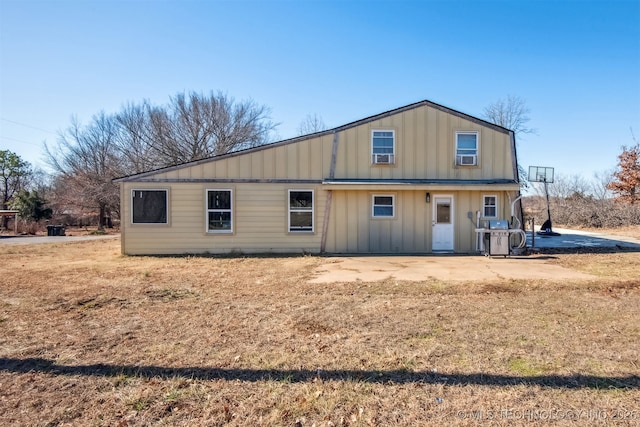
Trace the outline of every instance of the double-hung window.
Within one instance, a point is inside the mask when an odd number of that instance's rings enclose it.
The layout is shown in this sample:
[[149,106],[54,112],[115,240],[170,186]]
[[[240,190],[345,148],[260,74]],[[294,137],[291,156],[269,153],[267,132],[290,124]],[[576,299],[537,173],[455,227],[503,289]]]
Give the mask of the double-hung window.
[[207,232],[214,233],[233,233],[233,207],[232,190],[226,189],[216,189],[214,190],[206,190],[207,196]]
[[461,166],[476,166],[478,163],[478,142],[479,136],[478,132],[456,132],[456,165]]
[[131,193],[132,195],[132,224],[168,224],[168,190],[164,189],[152,190],[147,190],[133,189]]
[[395,199],[394,195],[372,195],[372,216],[376,218],[393,218],[395,214]]
[[314,192],[311,190],[288,190],[288,228],[289,232],[314,232],[314,211],[313,207],[314,199]]
[[486,218],[497,218],[497,196],[493,195],[483,195],[483,216]]
[[372,130],[372,164],[395,164],[395,130]]

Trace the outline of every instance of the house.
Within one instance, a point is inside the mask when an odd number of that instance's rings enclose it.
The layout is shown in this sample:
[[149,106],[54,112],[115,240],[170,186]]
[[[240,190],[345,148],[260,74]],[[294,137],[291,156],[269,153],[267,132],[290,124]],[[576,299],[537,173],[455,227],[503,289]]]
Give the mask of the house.
[[478,250],[477,223],[489,219],[511,219],[511,202],[519,195],[519,187],[514,135],[512,131],[426,100],[328,130],[241,151],[117,179],[121,189],[121,214],[122,250],[123,254],[262,253],[424,253],[445,252],[468,253]]

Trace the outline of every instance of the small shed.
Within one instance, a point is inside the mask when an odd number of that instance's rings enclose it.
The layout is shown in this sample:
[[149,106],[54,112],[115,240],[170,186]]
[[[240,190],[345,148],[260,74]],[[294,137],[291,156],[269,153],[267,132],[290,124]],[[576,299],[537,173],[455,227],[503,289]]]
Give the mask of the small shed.
[[0,210],[0,218],[9,217],[13,216],[14,218],[14,234],[17,234],[17,229],[18,217],[19,211],[15,210]]

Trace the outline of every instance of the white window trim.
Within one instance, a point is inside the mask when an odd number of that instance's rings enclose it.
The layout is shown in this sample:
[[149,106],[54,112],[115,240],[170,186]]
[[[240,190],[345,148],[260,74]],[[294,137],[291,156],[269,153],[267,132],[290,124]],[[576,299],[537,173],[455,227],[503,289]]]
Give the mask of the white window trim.
[[[234,233],[234,202],[233,189],[227,188],[206,188],[205,191],[205,232],[208,234],[230,234]],[[230,217],[231,225],[229,230],[209,230],[209,213],[217,211],[230,211]],[[208,195],[210,191],[226,191],[230,192],[230,209],[209,209],[208,202],[209,198]]]
[[[495,194],[484,194],[482,197],[482,216],[485,218],[498,218],[498,196]],[[495,201],[495,215],[493,216],[489,216],[485,215],[486,211],[486,207],[493,206],[491,205],[487,205],[486,202],[486,198],[488,197],[494,197]]]
[[[370,146],[371,148],[371,163],[375,165],[391,165],[395,164],[396,152],[396,133],[395,129],[372,129],[371,132]],[[381,163],[376,162],[376,155],[379,155],[381,153],[374,153],[374,143],[373,145],[374,137],[374,132],[391,132],[393,139],[393,153],[389,154],[390,157],[389,162]]]
[[[469,167],[476,167],[479,165],[480,149],[480,131],[455,131],[455,138],[454,163],[456,166]],[[458,135],[468,135],[470,134],[476,135],[476,153],[477,154],[473,155],[474,159],[474,164],[463,164],[460,157],[467,157],[465,156],[458,156]]]
[[[371,217],[377,219],[390,219],[395,218],[396,214],[396,199],[395,194],[371,194]],[[375,206],[389,206],[387,205],[375,205],[375,197],[391,197],[392,201],[391,208],[392,206],[392,215],[389,216],[385,215],[384,216],[375,214]]]
[[[170,202],[169,197],[169,190],[165,188],[131,188],[131,196],[130,200],[131,204],[131,224],[137,226],[148,226],[169,225],[169,206]],[[138,191],[164,191],[166,195],[166,212],[165,214],[166,222],[162,223],[152,223],[134,222],[134,208],[133,203],[134,193]]]
[[[297,234],[305,233],[309,234],[311,233],[315,233],[315,191],[311,189],[294,189],[288,189],[287,194],[287,229],[288,233]],[[312,205],[311,209],[312,217],[311,230],[301,230],[291,229],[291,212],[308,212],[308,210],[302,209],[292,209],[290,201],[291,192],[310,192],[312,197]]]

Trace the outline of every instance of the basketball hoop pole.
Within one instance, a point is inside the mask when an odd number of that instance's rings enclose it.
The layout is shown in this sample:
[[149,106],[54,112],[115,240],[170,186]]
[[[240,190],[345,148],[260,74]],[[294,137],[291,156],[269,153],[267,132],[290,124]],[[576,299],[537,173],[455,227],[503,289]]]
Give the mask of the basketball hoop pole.
[[550,210],[550,204],[548,188],[548,184],[546,178],[544,180],[544,185],[545,189],[547,206],[548,220],[548,226],[546,230],[543,230],[550,233],[552,232],[552,224]]

